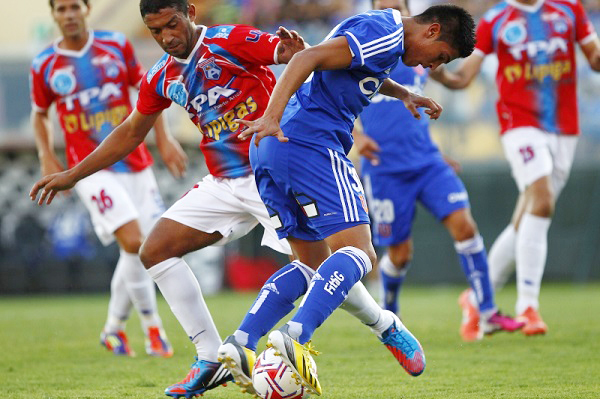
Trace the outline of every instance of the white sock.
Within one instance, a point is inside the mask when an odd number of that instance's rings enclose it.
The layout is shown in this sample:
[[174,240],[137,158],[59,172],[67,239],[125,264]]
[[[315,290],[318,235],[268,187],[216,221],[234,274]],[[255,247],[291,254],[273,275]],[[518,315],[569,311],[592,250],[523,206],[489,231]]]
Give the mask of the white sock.
[[154,326],[162,327],[162,322],[158,314],[156,298],[156,290],[152,280],[146,271],[138,255],[126,252],[121,249],[119,262],[123,263],[123,278],[132,302],[138,312],[142,326],[143,331],[146,332],[149,327]]
[[509,224],[495,240],[488,254],[488,261],[491,283],[495,292],[499,291],[506,283],[515,269],[516,253],[516,240],[517,234],[512,224]]
[[125,283],[123,276],[123,272],[124,270],[122,258],[120,258],[115,268],[111,282],[111,293],[109,302],[107,319],[103,330],[108,333],[115,333],[120,330],[124,330],[126,322],[129,317],[132,305]]
[[522,218],[517,235],[516,253],[517,267],[517,287],[518,297],[516,307],[516,314],[518,315],[524,312],[530,306],[537,310],[539,306],[539,294],[547,256],[547,233],[551,223],[550,218],[536,216],[525,212]]
[[378,265],[380,269],[385,275],[392,277],[401,277],[406,276],[407,272],[409,268],[405,267],[401,269],[396,268],[396,267],[392,262],[387,253],[379,260]]
[[379,336],[392,324],[394,320],[390,312],[387,312],[382,309],[368,292],[363,283],[359,281],[352,288],[349,292],[347,297],[340,307],[345,310],[365,324],[369,326]]
[[148,270],[148,274],[153,278],[172,311],[196,348],[199,360],[216,362],[218,348],[222,342],[213,320],[205,302],[198,281],[185,261],[181,258],[170,258],[155,265]]

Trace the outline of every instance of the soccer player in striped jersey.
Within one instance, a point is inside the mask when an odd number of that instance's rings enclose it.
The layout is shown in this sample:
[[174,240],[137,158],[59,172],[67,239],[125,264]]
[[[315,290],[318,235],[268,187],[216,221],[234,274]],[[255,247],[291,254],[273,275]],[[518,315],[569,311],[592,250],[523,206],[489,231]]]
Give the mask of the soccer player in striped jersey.
[[[398,314],[398,296],[412,257],[411,228],[418,201],[446,227],[453,239],[464,273],[476,295],[477,306],[482,319],[475,320],[483,328],[469,329],[461,325],[461,336],[466,342],[482,339],[484,331],[489,334],[499,330],[514,331],[523,325],[498,312],[489,277],[486,250],[470,211],[468,194],[462,182],[431,139],[429,132],[429,121],[423,117],[419,119],[411,118],[407,109],[395,98],[377,94],[360,115],[360,123],[355,124],[354,135],[355,145],[362,156],[361,173],[372,220],[372,232],[375,245],[387,247],[387,252],[379,261],[379,269],[382,285],[382,307]],[[391,79],[410,88],[414,92],[421,94],[428,77],[437,80],[441,68],[432,72],[419,66],[413,68],[400,64],[391,74]],[[374,0],[374,9],[391,8],[399,9],[403,15],[410,16],[406,0]]]
[[[91,30],[86,26],[90,8],[87,0],[49,0],[52,15],[62,34],[55,42],[40,53],[33,61],[30,75],[32,106],[31,116],[43,177],[64,170],[54,151],[49,109],[54,103],[65,139],[68,168],[75,166],[103,142],[112,129],[125,120],[132,110],[129,92],[130,87],[139,88],[144,71],[136,58],[131,45],[124,35],[118,32]],[[149,355],[170,357],[172,349],[163,330],[156,304],[156,291],[153,280],[146,273],[138,254],[142,241],[165,209],[151,167],[153,160],[145,145],[140,141],[126,158],[80,181],[74,188],[89,212],[97,235],[104,246],[116,240],[120,249],[120,256],[113,275],[107,320],[101,334],[101,344],[115,354],[133,356],[124,329],[133,304],[139,314],[146,337],[146,351]],[[187,159],[181,147],[165,129],[162,120],[157,120],[155,127],[157,145],[162,158],[176,177],[185,171]]]
[[[474,45],[474,23],[467,11],[455,6],[443,5],[432,7],[416,17],[404,17],[396,10],[371,11],[346,19],[333,29],[322,43],[294,55],[277,84],[264,115],[259,119],[238,121],[249,127],[239,136],[246,138],[253,136],[250,157],[261,197],[266,205],[280,238],[287,238],[300,261],[320,256],[323,262],[309,282],[303,301],[290,322],[269,334],[269,345],[274,346],[286,364],[294,369],[310,392],[321,395],[321,387],[315,371],[305,365],[312,363],[311,349],[305,345],[319,326],[345,301],[354,285],[371,270],[376,257],[372,244],[364,191],[354,168],[347,156],[353,141],[351,131],[356,117],[378,92],[399,98],[415,117],[421,117],[416,107],[425,107],[428,117],[437,119],[443,109],[434,101],[413,93],[388,78],[401,59],[407,65],[435,68],[456,58],[470,55]],[[392,312],[373,311],[374,318],[370,323],[383,343],[389,348],[407,372],[416,376],[423,372],[425,365],[424,353],[418,341]],[[282,298],[263,291],[234,336],[256,339],[257,329],[252,322],[263,308],[268,309],[271,319],[262,318],[262,331],[270,329],[281,316],[293,308],[293,298],[278,308],[270,305],[270,298]]]
[[[538,335],[547,333],[547,326],[539,314],[539,297],[547,253],[547,235],[556,202],[569,176],[580,131],[578,122],[576,88],[576,44],[580,47],[593,70],[600,71],[600,41],[579,0],[505,0],[492,7],[482,18],[477,29],[477,42],[475,51],[454,73],[444,72],[443,82],[446,86],[458,89],[466,87],[478,73],[486,55],[496,53],[499,63],[496,79],[499,95],[497,108],[502,146],[520,194],[511,221],[492,245],[489,258],[491,279],[495,289],[501,289],[516,267],[517,289],[518,294],[516,305],[517,320],[527,322],[522,330],[525,335]],[[461,300],[464,309],[470,306],[468,301]]]

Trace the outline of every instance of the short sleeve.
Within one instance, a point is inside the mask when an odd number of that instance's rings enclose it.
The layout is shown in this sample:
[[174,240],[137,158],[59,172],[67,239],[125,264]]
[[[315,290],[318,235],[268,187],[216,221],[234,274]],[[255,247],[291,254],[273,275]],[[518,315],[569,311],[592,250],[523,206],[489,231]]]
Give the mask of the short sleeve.
[[368,12],[349,19],[342,23],[331,37],[345,36],[347,40],[352,53],[352,61],[349,69],[364,69],[375,73],[379,73],[389,68],[396,63],[404,51],[404,33],[399,12],[387,10],[383,12]]
[[150,115],[159,112],[169,107],[172,101],[169,99],[159,95],[156,89],[156,83],[159,77],[155,76],[149,83],[147,77],[148,73],[142,77],[136,108],[141,114]]
[[240,61],[246,63],[256,65],[272,65],[278,63],[277,56],[277,47],[280,41],[278,36],[262,31],[254,27],[245,25],[219,25],[208,28],[206,36],[213,39],[227,52]]
[[576,25],[575,29],[576,33],[576,41],[581,44],[585,44],[590,41],[596,38],[597,36],[595,29],[588,17],[587,14],[580,1],[577,1],[574,7],[576,22],[575,20]]
[[128,77],[129,84],[136,87],[139,86],[141,80],[144,75],[144,69],[137,59],[134,52],[133,48],[130,42],[126,39],[123,51],[124,55],[127,69]]
[[476,33],[476,43],[475,47],[476,51],[480,52],[486,55],[490,54],[494,52],[494,45],[492,25],[491,21],[484,18],[482,18],[477,28]]
[[48,86],[43,75],[43,69],[32,66],[30,72],[29,80],[30,82],[30,92],[32,108],[39,110],[47,110],[55,99],[55,95]]

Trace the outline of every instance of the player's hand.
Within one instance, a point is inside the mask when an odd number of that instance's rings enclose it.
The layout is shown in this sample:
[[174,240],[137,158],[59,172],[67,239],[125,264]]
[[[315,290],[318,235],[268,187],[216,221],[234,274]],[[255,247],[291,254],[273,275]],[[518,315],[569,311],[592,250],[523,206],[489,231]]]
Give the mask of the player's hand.
[[163,161],[172,175],[178,179],[184,176],[186,172],[188,163],[188,157],[177,140],[170,136],[162,145],[158,147],[159,152]]
[[276,33],[279,38],[280,38],[280,42],[277,48],[277,54],[279,63],[287,64],[294,54],[306,48],[306,44],[303,38],[296,31],[292,30],[291,31],[282,26],[280,26]]
[[417,120],[421,118],[419,111],[418,113],[418,108],[426,107],[425,113],[429,115],[430,119],[438,119],[441,114],[443,110],[442,106],[432,99],[431,98],[422,96],[415,93],[410,92],[408,96],[403,100],[405,106]]
[[32,188],[29,194],[31,200],[36,201],[37,196],[41,189],[41,194],[39,199],[37,202],[40,206],[44,204],[44,202],[49,205],[59,191],[64,191],[73,188],[76,183],[75,179],[71,178],[70,170],[45,176],[36,182]]
[[258,146],[260,141],[263,138],[269,136],[276,136],[280,142],[285,142],[289,141],[289,138],[285,137],[283,132],[280,127],[279,122],[276,118],[273,118],[263,115],[263,117],[253,121],[240,119],[236,119],[235,121],[248,127],[238,135],[238,139],[245,140],[255,134],[255,145]]
[[[64,171],[65,169],[62,163],[56,156],[52,155],[53,156],[47,156],[40,159],[41,175],[46,176],[53,174],[59,173]],[[63,194],[68,196],[70,193],[67,189]]]
[[377,166],[380,162],[379,156],[376,154],[380,152],[380,148],[375,140],[365,134],[354,132],[354,144],[356,148],[360,155],[368,159],[372,165]]

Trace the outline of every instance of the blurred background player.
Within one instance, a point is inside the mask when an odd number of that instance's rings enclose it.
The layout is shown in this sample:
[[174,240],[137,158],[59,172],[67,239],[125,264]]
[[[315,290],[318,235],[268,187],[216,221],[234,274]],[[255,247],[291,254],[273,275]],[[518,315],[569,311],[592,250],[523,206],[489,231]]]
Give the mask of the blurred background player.
[[195,24],[196,8],[185,0],[140,0],[140,12],[145,24],[156,41],[166,53],[142,80],[137,106],[128,118],[109,134],[98,149],[71,170],[43,178],[32,188],[32,200],[36,197],[38,190],[44,188],[39,203],[50,203],[58,190],[68,189],[81,179],[122,159],[140,144],[162,112],[174,102],[186,109],[190,118],[202,135],[201,147],[210,173],[162,215],[142,245],[140,256],[150,276],[154,279],[173,312],[196,348],[197,356],[186,378],[166,389],[166,395],[187,398],[198,395],[231,380],[231,375],[217,360],[217,352],[221,339],[207,307],[197,280],[182,256],[213,244],[222,245],[246,234],[260,222],[265,228],[263,243],[280,252],[292,254],[287,242],[277,237],[266,209],[258,193],[248,157],[249,143],[238,139],[240,125],[234,119],[243,117],[258,118],[266,107],[276,78],[267,65],[287,63],[294,53],[303,49],[305,45],[301,37],[282,28],[278,32],[281,38],[244,25],[221,25],[210,27]]
[[[64,167],[54,151],[52,125],[48,111],[54,102],[65,139],[68,167],[73,167],[95,149],[117,125],[127,118],[132,109],[129,94],[129,87],[138,87],[144,72],[134,54],[132,46],[121,33],[88,29],[87,22],[90,8],[87,0],[50,0],[51,14],[63,35],[34,59],[30,74],[32,105],[31,117],[43,176],[62,171]],[[152,158],[143,142],[125,160],[80,181],[74,189],[89,211],[96,233],[105,246],[116,239],[120,249],[120,256],[113,275],[107,320],[101,335],[101,344],[116,354],[133,356],[124,329],[133,303],[139,314],[146,339],[146,352],[151,355],[169,357],[173,352],[164,332],[157,308],[154,283],[145,271],[138,254],[143,238],[165,209],[151,168]],[[178,178],[185,170],[187,159],[179,144],[165,131],[162,120],[157,120],[155,127],[157,145],[161,155],[172,173]]]
[[[256,121],[240,121],[249,127],[239,136],[248,138],[255,133],[250,155],[259,191],[281,238],[287,238],[300,261],[322,254],[324,260],[312,278],[300,306],[289,323],[269,334],[269,343],[281,355],[284,362],[298,374],[309,391],[320,395],[322,391],[317,376],[312,368],[311,348],[305,345],[319,326],[345,301],[351,288],[370,271],[377,258],[372,244],[364,192],[357,174],[347,155],[352,145],[352,126],[356,117],[378,91],[401,99],[415,117],[420,116],[416,107],[427,107],[426,114],[435,119],[443,111],[435,101],[413,93],[389,79],[390,72],[397,66],[401,57],[406,65],[435,68],[456,58],[470,55],[474,45],[474,23],[471,16],[462,8],[447,5],[432,7],[416,17],[404,17],[396,10],[370,11],[344,20],[318,45],[300,52],[293,57],[277,83],[265,114]],[[425,369],[425,358],[421,345],[392,312],[373,311],[378,317],[372,324],[380,339],[392,352],[408,373],[417,376]],[[288,306],[273,310],[259,321],[270,328],[293,307],[294,294],[301,291],[302,280],[298,278],[279,289],[290,293]],[[272,295],[258,298],[247,317],[270,301]],[[247,328],[257,331],[248,323]]]
[[[387,246],[387,253],[379,260],[379,268],[383,289],[382,296],[384,308],[398,314],[398,296],[412,257],[411,225],[415,215],[417,201],[421,202],[448,230],[453,239],[464,272],[475,294],[483,328],[468,324],[461,325],[461,336],[466,341],[481,339],[484,331],[490,333],[499,330],[513,331],[523,326],[498,312],[489,278],[487,258],[483,240],[471,215],[467,192],[462,182],[444,158],[430,138],[428,117],[412,118],[409,111],[395,98],[377,94],[363,111],[353,133],[356,147],[362,156],[361,173],[372,220],[373,240],[376,246]],[[421,95],[428,75],[436,81],[442,68],[430,72],[421,66],[411,68],[400,63],[389,78]],[[407,0],[377,0],[373,2],[373,9],[396,8],[404,16],[409,16]]]
[[[496,107],[501,127],[501,142],[520,194],[510,223],[495,241],[490,251],[490,273],[493,287],[498,290],[504,285],[516,267],[517,290],[518,294],[516,305],[517,320],[527,322],[522,330],[527,335],[546,334],[547,326],[539,314],[539,295],[547,254],[547,235],[556,201],[567,181],[571,168],[580,131],[577,110],[576,83],[576,44],[579,44],[592,69],[600,72],[600,41],[579,0],[507,0],[496,5],[482,17],[477,30],[477,42],[475,51],[455,72],[445,74],[442,83],[448,87],[459,89],[467,86],[479,72],[485,55],[496,52],[499,62],[496,81],[500,97]],[[464,310],[477,318],[471,292],[464,292],[459,301]]]

